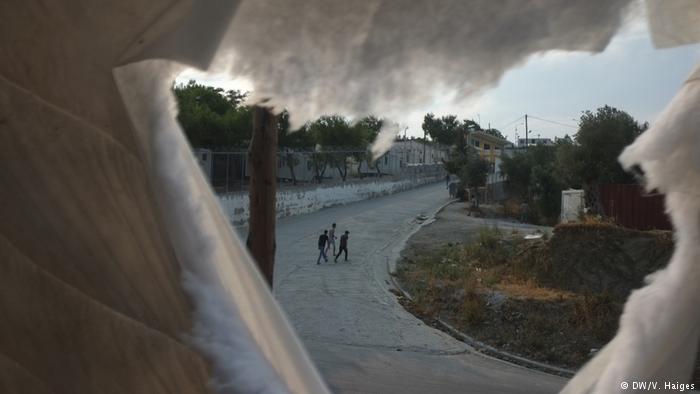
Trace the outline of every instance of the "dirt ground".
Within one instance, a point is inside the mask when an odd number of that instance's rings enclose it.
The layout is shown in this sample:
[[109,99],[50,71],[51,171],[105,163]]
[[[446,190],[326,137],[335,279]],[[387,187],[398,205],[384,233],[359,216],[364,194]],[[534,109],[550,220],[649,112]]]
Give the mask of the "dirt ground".
[[468,242],[478,235],[480,229],[486,226],[494,226],[505,232],[516,230],[525,234],[539,231],[551,233],[551,227],[546,227],[520,223],[514,220],[481,218],[468,215],[467,204],[462,202],[457,202],[447,206],[437,214],[434,222],[425,226],[410,238],[401,254],[402,259],[411,258],[422,255],[424,251],[433,249],[451,244],[463,244]]
[[[555,229],[523,224],[514,221],[477,218],[468,215],[465,203],[454,203],[441,210],[433,223],[425,226],[408,240],[397,269],[407,272],[423,263],[426,258],[436,261],[450,259],[449,251],[474,244],[483,228],[496,226],[504,236],[521,239],[525,234],[547,233],[543,238],[518,244],[518,250],[502,267],[498,279],[488,284],[480,277],[474,288],[466,289],[452,286],[450,280],[415,271],[409,275],[398,274],[401,285],[412,294],[426,294],[426,288],[430,288],[430,308],[418,304],[422,301],[404,303],[405,307],[428,323],[439,318],[452,324],[473,338],[500,349],[551,365],[576,370],[588,360],[616,333],[618,319],[629,291],[641,285],[645,276],[666,264],[672,250],[672,236],[668,233],[640,232],[607,225],[562,226]],[[464,319],[464,303],[468,301],[470,291],[477,296],[479,305],[468,321]],[[435,267],[445,267],[438,262]]]

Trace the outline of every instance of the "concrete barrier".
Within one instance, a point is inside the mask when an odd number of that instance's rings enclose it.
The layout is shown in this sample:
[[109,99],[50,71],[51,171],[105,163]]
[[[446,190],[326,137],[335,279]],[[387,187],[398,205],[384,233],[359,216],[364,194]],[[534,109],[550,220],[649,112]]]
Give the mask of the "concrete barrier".
[[[350,203],[408,190],[426,184],[445,180],[443,175],[429,177],[394,180],[378,180],[366,182],[351,182],[326,186],[322,185],[317,185],[278,190],[277,195],[277,218],[310,213],[328,207]],[[234,225],[244,224],[250,216],[247,191],[218,195],[219,201],[225,213]]]

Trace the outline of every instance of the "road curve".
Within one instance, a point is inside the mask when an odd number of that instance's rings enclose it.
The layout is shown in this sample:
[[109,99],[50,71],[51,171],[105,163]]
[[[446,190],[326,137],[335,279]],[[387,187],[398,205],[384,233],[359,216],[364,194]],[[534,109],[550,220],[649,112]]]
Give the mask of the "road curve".
[[[275,294],[333,392],[392,393],[447,393],[451,392],[526,393],[553,393],[563,387],[565,379],[526,369],[484,356],[444,333],[428,326],[403,309],[389,290],[391,286],[387,266],[395,260],[405,241],[420,225],[419,214],[430,216],[449,200],[443,184],[439,183],[380,198],[327,209],[307,215],[282,219],[277,226],[277,258],[275,270]],[[337,233],[350,230],[349,261],[316,265],[318,235],[333,222],[337,223]]]

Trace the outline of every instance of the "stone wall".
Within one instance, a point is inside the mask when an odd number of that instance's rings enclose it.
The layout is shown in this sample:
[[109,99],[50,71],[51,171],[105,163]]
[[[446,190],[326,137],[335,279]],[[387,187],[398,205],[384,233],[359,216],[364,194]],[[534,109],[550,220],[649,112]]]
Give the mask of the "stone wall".
[[[396,180],[380,180],[330,185],[329,186],[319,185],[308,186],[278,190],[277,195],[277,218],[310,213],[325,208],[391,194],[414,188],[418,186],[445,180],[443,175],[427,177]],[[219,201],[225,213],[233,224],[237,225],[245,223],[249,217],[248,196],[247,192],[237,192],[219,195]]]

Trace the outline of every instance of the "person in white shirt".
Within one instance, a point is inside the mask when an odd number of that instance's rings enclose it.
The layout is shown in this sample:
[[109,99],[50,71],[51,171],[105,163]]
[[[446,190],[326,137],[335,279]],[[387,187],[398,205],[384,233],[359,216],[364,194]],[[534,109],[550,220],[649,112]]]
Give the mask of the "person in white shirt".
[[336,251],[335,241],[336,237],[335,235],[336,223],[333,223],[331,228],[328,234],[328,241],[326,245],[325,253],[327,254],[331,247],[332,245],[332,250],[333,250],[332,254],[335,255]]

